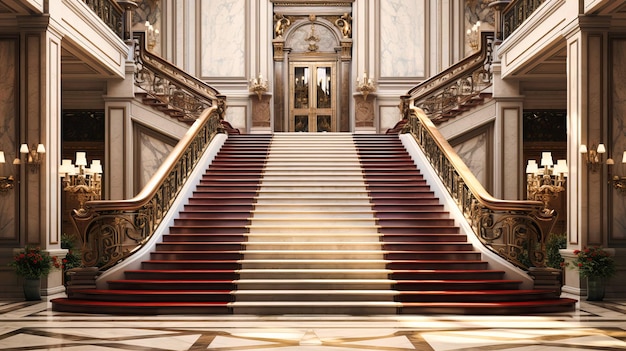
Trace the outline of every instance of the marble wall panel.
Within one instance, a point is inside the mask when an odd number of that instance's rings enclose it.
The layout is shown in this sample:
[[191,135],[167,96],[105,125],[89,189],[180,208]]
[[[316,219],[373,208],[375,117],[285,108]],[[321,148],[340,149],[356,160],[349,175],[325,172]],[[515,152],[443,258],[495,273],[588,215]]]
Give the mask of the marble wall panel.
[[[0,151],[4,151],[6,163],[0,165],[0,176],[5,177],[12,175],[17,178],[16,169],[12,164],[13,159],[17,156],[17,102],[16,95],[18,92],[17,77],[18,73],[17,58],[17,39],[0,39],[0,79]],[[12,241],[17,240],[17,215],[16,196],[19,191],[15,188],[4,193],[0,193],[0,241]]]
[[425,0],[380,0],[380,77],[423,77],[425,73],[425,60],[424,56],[425,50]]
[[245,34],[246,24],[246,0],[222,0],[218,1],[201,1],[201,12],[208,15],[201,15],[201,32],[199,40],[201,47],[201,77],[245,77],[246,38]]
[[[622,154],[626,149],[626,67],[621,63],[626,55],[626,40],[622,39],[611,40],[612,64],[610,71],[612,75],[611,80],[611,89],[612,143],[613,147],[612,151],[616,163],[614,167],[615,174],[621,176],[626,176],[626,165],[621,163]],[[612,224],[610,242],[619,242],[626,243],[626,193],[623,194],[611,187],[612,195]]]
[[489,189],[491,187],[488,183],[488,171],[486,167],[488,164],[488,133],[482,133],[452,146],[457,153],[485,189]]
[[147,183],[163,163],[163,162],[171,152],[176,144],[176,141],[164,136],[160,135],[156,132],[142,126],[136,125],[137,146],[136,151],[138,154],[139,162],[136,163],[139,169],[136,169],[137,181],[135,192],[139,192]]

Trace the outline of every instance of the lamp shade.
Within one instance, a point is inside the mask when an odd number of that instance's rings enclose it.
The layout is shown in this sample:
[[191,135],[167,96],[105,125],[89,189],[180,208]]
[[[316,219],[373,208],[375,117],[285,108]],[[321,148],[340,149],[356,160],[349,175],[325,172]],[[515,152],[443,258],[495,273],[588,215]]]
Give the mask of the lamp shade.
[[4,163],[6,162],[4,152],[2,151],[0,151],[0,163]]
[[564,159],[559,159],[561,160],[557,160],[557,163],[555,167],[555,173],[562,174],[566,176],[568,173],[567,161]]
[[606,149],[604,144],[599,144],[597,148],[597,153],[601,154],[606,152]]
[[44,145],[40,143],[39,145],[38,143],[37,149],[37,153],[45,153],[46,151]]
[[90,171],[95,174],[101,174],[102,172],[102,168],[101,161],[99,160],[93,160],[91,165],[90,167]]
[[27,144],[23,143],[25,144],[21,144],[20,151],[20,153],[27,154],[29,153],[29,149]]
[[547,166],[549,167],[554,165],[552,157],[551,152],[542,152],[541,166]]
[[70,159],[63,159],[62,162],[61,166],[59,168],[59,173],[63,175],[67,174],[69,175],[73,175],[75,172],[75,168]]
[[534,174],[538,172],[538,166],[535,160],[529,160],[526,169],[526,173],[529,174]]
[[87,166],[86,152],[76,152],[76,166]]
[[580,153],[582,154],[586,154],[588,152],[587,147],[585,144],[581,144],[579,150]]

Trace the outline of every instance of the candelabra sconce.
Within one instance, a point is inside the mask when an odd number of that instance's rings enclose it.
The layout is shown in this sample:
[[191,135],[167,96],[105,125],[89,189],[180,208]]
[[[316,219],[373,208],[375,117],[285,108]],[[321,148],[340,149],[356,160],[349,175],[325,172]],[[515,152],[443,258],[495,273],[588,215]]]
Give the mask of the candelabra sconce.
[[363,96],[364,100],[367,100],[368,95],[376,91],[376,87],[374,82],[370,77],[369,79],[366,72],[365,72],[362,77],[362,81],[358,78],[357,77],[356,88]]
[[479,35],[481,23],[482,22],[478,21],[472,26],[472,28],[467,30],[467,38],[469,45],[470,46],[472,50],[477,51],[479,47]]
[[600,167],[603,162],[603,154],[607,152],[604,144],[600,143],[597,147],[594,144],[589,150],[585,144],[581,144],[580,149],[579,148],[580,153],[584,155],[587,163],[588,169],[592,172],[597,172],[600,168]]
[[[0,176],[0,194],[4,194],[8,192],[8,190],[10,190],[14,188],[15,181],[14,176],[11,175],[7,176]],[[5,156],[3,151],[0,151],[0,164],[5,164]]]
[[259,74],[258,78],[251,78],[249,82],[249,91],[254,93],[258,96],[259,102],[262,98],[262,95],[268,91],[268,81],[263,79],[263,78],[262,74]]
[[568,169],[566,160],[558,160],[555,166],[550,152],[542,152],[541,169],[535,160],[529,160],[526,168],[527,178],[527,196],[529,200],[541,201],[543,205],[542,211],[544,215],[549,216],[553,214],[554,210],[549,208],[548,203],[566,189],[564,187],[568,173]]
[[[620,192],[621,195],[626,195],[626,176],[624,176],[624,167],[626,163],[626,151],[624,151],[622,157],[622,176],[618,175],[614,175],[614,176],[610,178],[609,182],[612,183],[613,187]],[[608,158],[606,162],[607,166],[614,166],[615,162],[612,158]],[[609,172],[612,170],[609,168]]]
[[146,36],[146,40],[148,48],[148,50],[152,51],[157,44],[158,42],[159,35],[160,33],[158,29],[155,29],[149,21],[146,21],[145,24]]
[[[44,145],[40,143],[31,147],[24,143],[20,147],[20,153],[25,160],[25,164],[29,167],[32,173],[36,173],[38,171],[46,151]],[[16,158],[13,163],[17,165],[21,164],[22,162],[20,158]]]
[[79,211],[84,211],[84,205],[86,201],[97,200],[101,199],[102,167],[100,160],[93,160],[90,168],[87,168],[86,152],[77,152],[75,164],[69,159],[63,159],[59,171],[63,184],[63,190],[76,197],[79,203]]

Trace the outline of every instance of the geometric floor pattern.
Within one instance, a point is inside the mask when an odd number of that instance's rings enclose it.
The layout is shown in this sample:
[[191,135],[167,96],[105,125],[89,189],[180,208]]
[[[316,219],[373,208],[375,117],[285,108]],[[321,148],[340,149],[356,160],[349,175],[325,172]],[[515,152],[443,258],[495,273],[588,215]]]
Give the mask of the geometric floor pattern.
[[519,351],[552,350],[556,351],[591,350],[626,350],[626,301],[585,302],[583,298],[574,312],[531,316],[487,316],[453,315],[376,316],[358,317],[339,315],[290,315],[263,317],[250,315],[238,316],[122,316],[71,314],[51,311],[49,302],[0,301],[0,350],[10,351],[45,350],[90,351],[206,350],[219,351],[241,350],[252,351],[402,351],[412,350],[427,351]]

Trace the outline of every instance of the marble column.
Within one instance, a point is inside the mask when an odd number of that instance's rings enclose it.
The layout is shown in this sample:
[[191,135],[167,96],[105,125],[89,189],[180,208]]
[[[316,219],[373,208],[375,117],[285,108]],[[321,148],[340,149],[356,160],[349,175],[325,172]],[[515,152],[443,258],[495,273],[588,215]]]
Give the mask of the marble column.
[[[567,211],[567,226],[568,240],[567,251],[578,249],[590,244],[606,244],[607,220],[607,178],[605,165],[595,172],[589,169],[584,158],[579,152],[582,143],[590,147],[594,144],[607,143],[607,94],[608,84],[606,79],[607,49],[607,35],[609,19],[600,17],[581,17],[565,35],[567,40],[567,99],[568,121],[568,157],[569,173],[567,191],[568,204]],[[581,292],[581,282],[576,270],[565,270],[565,284],[562,290],[575,294]],[[566,260],[572,260],[570,255]]]
[[[26,143],[30,146],[41,143],[45,146],[46,152],[40,165],[35,168],[23,163],[20,172],[21,179],[20,188],[20,240],[22,244],[36,245],[47,251],[53,256],[64,257],[66,251],[60,248],[61,237],[60,204],[60,183],[58,175],[58,166],[61,162],[60,158],[61,150],[61,34],[47,16],[18,18],[21,31],[21,68],[22,86],[20,102],[20,128],[19,143]],[[61,270],[56,270],[42,280],[42,295],[50,295],[64,291]]]

